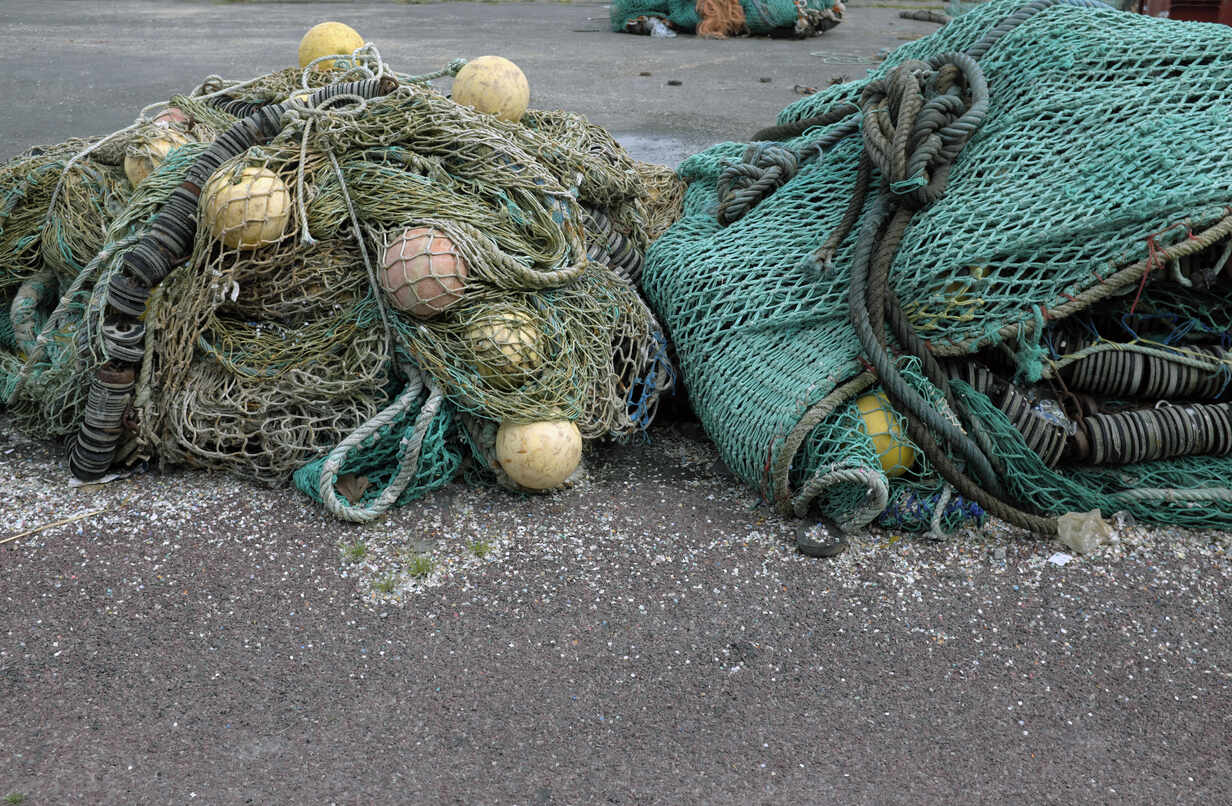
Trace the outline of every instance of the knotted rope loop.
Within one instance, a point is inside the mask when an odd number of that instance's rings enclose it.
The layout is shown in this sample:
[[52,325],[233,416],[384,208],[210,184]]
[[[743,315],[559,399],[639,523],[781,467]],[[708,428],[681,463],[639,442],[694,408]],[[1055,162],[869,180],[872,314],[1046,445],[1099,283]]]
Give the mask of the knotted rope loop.
[[719,203],[718,218],[720,224],[726,226],[740,219],[761,201],[795,176],[800,164],[799,157],[792,149],[773,143],[752,143],[746,150],[741,162],[729,162],[719,179],[718,186]]
[[946,53],[925,62],[912,60],[904,62],[883,78],[869,84],[862,93],[861,104],[864,116],[863,136],[865,151],[881,174],[889,192],[896,202],[914,210],[922,209],[941,198],[948,183],[949,171],[959,153],[983,121],[988,112],[988,88],[982,73],[973,59],[963,53]]

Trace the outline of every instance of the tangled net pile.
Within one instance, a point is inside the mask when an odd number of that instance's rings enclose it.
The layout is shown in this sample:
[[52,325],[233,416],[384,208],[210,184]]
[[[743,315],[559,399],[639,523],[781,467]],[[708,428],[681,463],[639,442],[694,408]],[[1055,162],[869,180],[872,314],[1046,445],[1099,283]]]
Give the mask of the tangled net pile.
[[[78,477],[91,478],[147,458],[219,470],[273,484],[290,480],[344,519],[366,520],[452,480],[465,461],[515,487],[492,460],[498,423],[572,420],[585,438],[622,437],[647,427],[660,394],[673,380],[662,331],[634,288],[646,245],[677,216],[684,188],[668,169],[634,162],[605,131],[570,113],[530,111],[516,124],[456,104],[426,84],[463,66],[416,78],[394,73],[369,44],[323,71],[290,69],[238,83],[212,77],[151,121],[152,105],[135,125],[101,140],[78,140],[26,152],[0,168],[0,396],[21,429],[42,437],[70,437],[70,465]],[[466,274],[438,280],[446,294],[414,313],[395,308],[381,261],[428,242],[428,258],[466,264]],[[153,171],[130,183],[134,166]]]
[[933,35],[899,48],[868,79],[835,86],[790,106],[750,144],[721,144],[684,162],[679,171],[689,184],[684,218],[651,247],[642,286],[669,331],[693,405],[730,467],[787,513],[817,510],[849,528],[876,521],[896,528],[943,531],[990,511],[1041,533],[1055,532],[1057,514],[1094,509],[1175,525],[1232,528],[1232,404],[1226,403],[1232,371],[1232,127],[1232,29],[1129,15],[1095,2],[993,0],[952,21]]
[[616,0],[610,7],[610,22],[614,32],[650,33],[649,20],[662,20],[674,30],[693,32],[705,37],[722,38],[743,34],[781,36],[801,38],[820,34],[840,23],[845,9],[841,0]]

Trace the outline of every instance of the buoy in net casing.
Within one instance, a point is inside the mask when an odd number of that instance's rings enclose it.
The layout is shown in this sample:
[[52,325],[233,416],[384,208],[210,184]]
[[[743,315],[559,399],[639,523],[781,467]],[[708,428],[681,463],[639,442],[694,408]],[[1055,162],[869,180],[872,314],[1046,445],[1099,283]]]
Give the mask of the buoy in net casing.
[[520,122],[529,105],[529,85],[523,72],[511,61],[499,56],[487,55],[468,62],[457,74],[452,90],[452,99],[459,104],[473,107],[478,111],[512,122]]
[[898,421],[898,417],[887,397],[881,391],[859,397],[856,403],[867,434],[871,437],[874,449],[884,472],[891,478],[904,474],[915,461],[915,450],[903,433]]
[[517,484],[528,489],[545,490],[558,486],[576,470],[581,458],[582,442],[580,432],[574,423],[566,420],[556,420],[521,424],[503,423],[498,430],[496,440],[496,455],[502,470]]
[[160,131],[155,135],[143,137],[130,144],[125,150],[124,167],[125,173],[131,185],[135,187],[160,165],[172,150],[191,142],[190,138],[182,133],[173,129],[162,130],[160,126]]
[[502,389],[511,389],[521,386],[539,367],[543,361],[540,344],[542,336],[534,321],[527,313],[514,309],[505,310],[493,308],[476,315],[465,329],[465,337],[474,359],[475,370],[492,386]]
[[461,299],[468,274],[467,264],[458,252],[454,243],[442,233],[429,227],[417,227],[404,230],[386,249],[379,278],[381,286],[390,296],[395,307],[423,319],[429,319],[449,308]]
[[154,125],[166,128],[174,124],[187,125],[190,121],[189,116],[177,107],[172,106],[166,108],[153,118]]
[[[339,22],[330,21],[317,24],[305,34],[299,46],[298,59],[301,70],[317,58],[333,55],[348,55],[364,45],[363,37],[351,27]],[[335,60],[330,59],[319,62],[314,66],[314,70],[327,70],[333,67]]]
[[291,211],[290,195],[286,186],[276,174],[267,168],[247,166],[236,176],[231,169],[220,170],[211,177],[201,194],[202,217],[209,227],[212,235],[226,246],[239,249],[251,249],[280,240],[286,233]]

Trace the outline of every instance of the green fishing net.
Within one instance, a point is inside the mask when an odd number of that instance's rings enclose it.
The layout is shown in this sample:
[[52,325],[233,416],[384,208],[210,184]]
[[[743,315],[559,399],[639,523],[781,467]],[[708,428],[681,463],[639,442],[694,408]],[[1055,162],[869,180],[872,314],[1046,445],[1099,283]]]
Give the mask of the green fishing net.
[[[989,113],[954,163],[945,195],[914,216],[891,267],[890,280],[914,328],[937,356],[966,357],[981,349],[995,351],[1025,383],[1056,374],[1047,335],[1076,314],[1153,315],[1171,331],[1196,321],[1227,343],[1227,284],[1200,297],[1163,264],[1153,271],[1152,254],[1193,241],[1211,227],[1220,242],[1200,255],[1212,267],[1224,250],[1232,201],[1232,28],[1155,20],[1094,4],[1057,4],[1025,17],[978,60],[989,87]],[[671,334],[693,406],[730,467],[781,508],[802,513],[812,506],[849,527],[872,521],[876,502],[887,501],[889,522],[923,522],[908,511],[939,493],[940,481],[921,472],[888,476],[850,406],[871,384],[848,312],[847,289],[855,237],[846,238],[826,268],[814,254],[839,223],[855,186],[862,145],[852,117],[786,141],[773,167],[766,144],[723,143],[683,162],[679,173],[689,183],[684,217],[650,248],[643,279],[645,291]],[[783,110],[779,123],[809,119],[843,102],[856,103],[868,82],[903,62],[968,49],[1026,4],[1018,0],[997,0],[979,6],[931,35],[897,49],[868,79],[830,87]],[[724,226],[717,216],[726,189],[720,180],[736,166],[770,182],[771,166],[779,177],[743,216]],[[1149,482],[1159,488],[1206,488],[1208,466],[1232,471],[1232,460],[1175,460]],[[1020,488],[1020,501],[1041,511],[1056,512],[1059,505],[1045,491]],[[1221,510],[1194,508],[1185,522],[1228,525]],[[1140,509],[1143,518],[1166,522],[1174,510],[1153,507],[1149,495]],[[1133,474],[1073,471],[1102,481],[1136,478]],[[1008,457],[1007,474],[1016,478],[1018,460]],[[1209,371],[1228,373],[1226,356]]]
[[[824,31],[841,21],[842,3],[837,0],[740,0],[739,4],[743,13],[747,32],[754,35],[781,34],[804,36]],[[705,2],[690,0],[618,0],[611,5],[610,16],[612,30],[617,32],[638,30],[641,19],[652,17],[668,21],[674,29],[690,33],[697,30],[707,10]]]

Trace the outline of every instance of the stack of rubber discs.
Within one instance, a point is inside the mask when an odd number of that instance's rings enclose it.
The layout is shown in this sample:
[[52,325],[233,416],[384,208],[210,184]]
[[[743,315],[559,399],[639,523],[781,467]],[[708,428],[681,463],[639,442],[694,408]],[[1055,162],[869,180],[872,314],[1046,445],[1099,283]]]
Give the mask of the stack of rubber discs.
[[1119,465],[1194,455],[1225,456],[1232,452],[1232,404],[1159,405],[1155,407],[1117,413],[1090,415],[1083,420],[1075,437],[1077,455],[1095,465]]
[[632,240],[616,230],[608,216],[603,212],[587,205],[584,209],[586,231],[595,233],[595,237],[588,245],[587,259],[606,265],[619,276],[635,286],[641,274],[643,259],[642,251],[638,250]]
[[979,392],[989,397],[993,404],[1005,414],[1013,426],[1022,436],[1028,448],[1034,453],[1049,467],[1055,467],[1065,454],[1069,437],[1068,428],[1064,422],[1047,417],[1027,395],[1017,387],[999,378],[983,365],[971,363],[953,365],[951,373]]
[[[1149,400],[1212,399],[1221,395],[1228,383],[1228,378],[1222,373],[1172,361],[1163,356],[1143,353],[1127,349],[1114,349],[1093,354],[1077,361],[1065,368],[1062,373],[1068,385],[1076,391],[1104,394],[1113,397],[1131,397]],[[1189,358],[1209,358],[1213,366],[1219,367],[1225,359],[1226,352],[1218,344],[1185,347]]]

